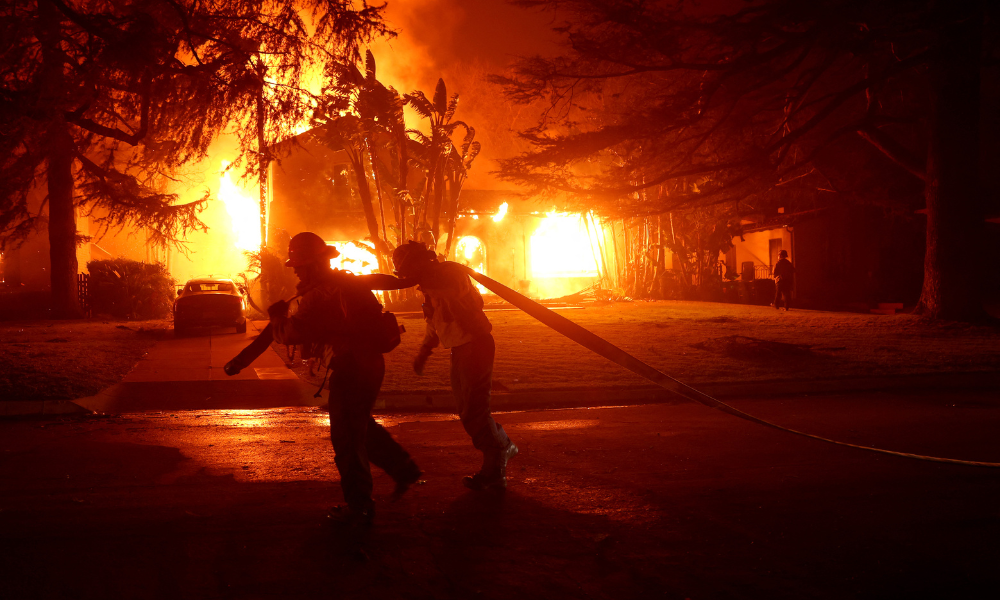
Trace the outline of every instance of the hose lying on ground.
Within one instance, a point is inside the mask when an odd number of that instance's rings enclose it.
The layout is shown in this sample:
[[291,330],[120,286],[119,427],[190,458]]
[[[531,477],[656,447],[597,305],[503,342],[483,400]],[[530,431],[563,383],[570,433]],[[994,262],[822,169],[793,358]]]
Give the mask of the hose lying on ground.
[[971,461],[936,457],[900,452],[853,444],[795,430],[772,423],[739,410],[667,375],[564,317],[494,280],[465,266],[468,274],[479,283],[500,297],[571,340],[649,380],[669,391],[687,399],[754,423],[794,434],[838,445],[890,455],[927,461],[985,467],[1000,467],[1000,463]]

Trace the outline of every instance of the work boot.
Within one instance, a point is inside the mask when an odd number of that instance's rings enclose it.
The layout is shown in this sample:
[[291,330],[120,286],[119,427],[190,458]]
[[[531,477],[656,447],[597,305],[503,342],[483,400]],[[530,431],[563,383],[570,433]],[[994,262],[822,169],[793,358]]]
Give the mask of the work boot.
[[472,476],[463,477],[463,485],[469,489],[476,491],[505,491],[507,486],[506,471],[506,465],[509,460],[518,454],[518,448],[510,441],[505,449],[484,452],[484,464],[480,471]]
[[423,473],[418,467],[414,461],[409,460],[406,465],[402,468],[398,477],[394,478],[395,482],[395,488],[391,496],[392,501],[398,501],[404,495],[411,485],[418,483]]

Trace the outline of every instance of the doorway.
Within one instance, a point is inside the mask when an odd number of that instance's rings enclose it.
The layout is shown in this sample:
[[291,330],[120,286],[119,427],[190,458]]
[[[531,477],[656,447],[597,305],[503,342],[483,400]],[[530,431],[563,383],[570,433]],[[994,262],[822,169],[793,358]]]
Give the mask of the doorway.
[[773,273],[773,268],[779,259],[778,255],[782,248],[782,241],[781,237],[776,239],[769,239],[769,266]]

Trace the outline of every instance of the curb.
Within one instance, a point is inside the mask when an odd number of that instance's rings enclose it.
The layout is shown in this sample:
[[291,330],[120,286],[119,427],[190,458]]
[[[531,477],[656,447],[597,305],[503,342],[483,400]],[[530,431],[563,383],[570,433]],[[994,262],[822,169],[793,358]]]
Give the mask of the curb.
[[231,380],[144,382],[123,382],[107,388],[95,396],[74,401],[84,412],[109,413],[192,410],[248,410],[294,406],[317,406],[321,400],[312,397],[312,389],[304,382],[296,377],[267,380],[257,380],[243,379]]
[[[259,409],[292,406],[315,406],[323,404],[326,400],[312,398],[313,388],[299,379],[267,381],[153,382],[121,383],[106,389],[94,396],[72,400],[16,401],[0,402],[0,418],[31,415],[48,416],[151,410]],[[784,380],[738,383],[709,383],[692,387],[719,399],[755,399],[782,396],[807,396],[869,391],[1000,390],[1000,372],[973,372],[969,373],[939,373],[852,379]],[[528,390],[513,392],[494,392],[491,397],[492,408],[497,411],[560,409],[660,403],[675,404],[691,401],[657,386],[650,385],[621,388],[569,388]],[[378,412],[455,412],[456,406],[451,390],[437,389],[424,392],[382,392],[373,409]],[[145,406],[126,405],[124,399],[139,394],[146,398]]]
[[0,401],[0,418],[24,416],[58,416],[88,414],[92,412],[78,404],[76,400],[54,400],[20,401]]

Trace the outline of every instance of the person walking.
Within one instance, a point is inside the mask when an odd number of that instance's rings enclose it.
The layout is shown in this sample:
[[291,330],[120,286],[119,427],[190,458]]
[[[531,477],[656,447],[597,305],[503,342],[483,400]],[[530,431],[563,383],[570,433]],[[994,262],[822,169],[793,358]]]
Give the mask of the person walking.
[[397,247],[392,256],[397,275],[405,281],[417,285],[424,298],[423,307],[426,324],[425,338],[413,363],[414,371],[421,376],[428,359],[438,344],[451,351],[450,377],[460,419],[474,446],[483,453],[482,466],[477,473],[463,478],[463,484],[471,490],[503,491],[507,488],[506,468],[508,461],[518,453],[518,448],[511,441],[501,425],[493,419],[490,404],[495,347],[491,324],[483,311],[484,300],[462,265],[448,261],[440,262],[434,252],[421,243],[412,241]]
[[781,301],[784,297],[785,312],[789,311],[792,290],[794,283],[795,268],[788,259],[788,253],[784,250],[780,250],[778,254],[779,259],[773,268],[773,274],[776,290],[773,305],[777,311],[780,309]]
[[423,475],[406,450],[380,425],[372,417],[372,409],[381,387],[385,371],[385,361],[377,343],[382,311],[381,305],[362,279],[348,272],[330,268],[330,259],[340,255],[334,246],[329,246],[314,232],[302,232],[290,239],[286,266],[293,268],[299,280],[297,290],[301,297],[296,313],[289,315],[289,304],[282,300],[268,308],[275,341],[290,345],[309,344],[320,347],[329,356],[329,400],[330,434],[347,509],[331,513],[331,518],[355,526],[370,527],[374,518],[373,485],[370,462],[381,468],[395,481],[394,497],[400,496]]

